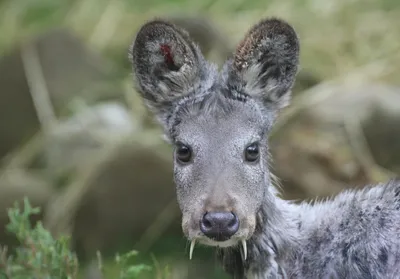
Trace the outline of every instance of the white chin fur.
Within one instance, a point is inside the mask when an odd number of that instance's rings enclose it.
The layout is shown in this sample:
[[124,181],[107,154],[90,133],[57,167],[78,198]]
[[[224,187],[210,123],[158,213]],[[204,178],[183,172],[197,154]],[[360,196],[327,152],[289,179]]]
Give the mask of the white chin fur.
[[[216,247],[225,248],[236,246],[239,242],[237,239],[232,239],[225,241],[220,242],[214,241],[210,239],[205,238],[201,238],[197,241],[204,245]],[[241,254],[243,260],[246,261],[247,257],[247,243],[245,239],[241,239],[240,243],[242,247]],[[192,257],[196,241],[194,238],[191,242],[189,254],[189,259],[192,259]]]
[[217,247],[225,248],[233,246],[235,246],[240,242],[236,239],[231,239],[224,241],[214,241],[210,239],[199,239],[199,242],[205,245]]

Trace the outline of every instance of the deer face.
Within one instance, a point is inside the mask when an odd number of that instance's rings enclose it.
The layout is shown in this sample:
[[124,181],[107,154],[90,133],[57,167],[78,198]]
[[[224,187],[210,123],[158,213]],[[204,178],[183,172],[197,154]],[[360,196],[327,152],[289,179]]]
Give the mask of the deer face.
[[[266,142],[266,133],[270,124],[265,122],[255,104],[250,101],[226,99],[222,97],[219,101],[208,99],[202,101],[206,107],[200,108],[202,104],[196,104],[178,116],[180,120],[175,129],[174,143],[175,179],[177,187],[177,196],[183,215],[183,220],[182,224],[185,235],[191,240],[195,239],[207,245],[224,246],[235,245],[238,241],[249,238],[255,229],[255,214],[264,198],[264,192],[269,179],[267,164],[268,152]],[[220,92],[214,92],[212,96],[219,96]]]
[[242,243],[246,252],[246,240],[252,237],[257,224],[257,214],[263,202],[269,202],[266,194],[270,181],[268,166],[268,154],[267,137],[276,117],[278,111],[288,103],[298,66],[299,45],[296,33],[290,25],[278,19],[266,19],[252,27],[238,47],[232,59],[228,60],[219,73],[215,66],[207,62],[185,31],[167,22],[156,20],[144,24],[138,33],[131,48],[131,58],[137,89],[164,128],[165,134],[174,147],[174,178],[176,185],[177,198],[182,214],[182,229],[187,238],[192,241],[191,254],[195,241],[212,246],[229,247]]

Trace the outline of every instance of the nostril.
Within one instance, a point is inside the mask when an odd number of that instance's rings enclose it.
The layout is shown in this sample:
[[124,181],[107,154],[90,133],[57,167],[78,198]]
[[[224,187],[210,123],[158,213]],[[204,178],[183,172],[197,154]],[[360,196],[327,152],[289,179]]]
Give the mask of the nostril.
[[209,219],[205,216],[204,218],[203,216],[203,220],[202,225],[206,228],[212,228],[212,224],[210,220],[207,220]]
[[228,227],[233,227],[237,225],[238,221],[236,215],[233,213],[232,212],[233,218],[232,217],[228,224]]

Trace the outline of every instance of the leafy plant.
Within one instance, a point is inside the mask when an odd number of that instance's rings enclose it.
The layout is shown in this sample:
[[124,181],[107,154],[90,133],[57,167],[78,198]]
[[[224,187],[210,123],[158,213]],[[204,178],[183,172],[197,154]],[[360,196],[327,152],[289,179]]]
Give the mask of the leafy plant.
[[[31,216],[40,212],[40,208],[32,208],[28,200],[24,198],[24,206],[22,212],[17,202],[15,203],[14,207],[8,210],[8,214],[10,221],[6,228],[9,233],[15,235],[20,244],[13,253],[9,253],[6,247],[0,247],[0,279],[40,279],[74,279],[78,278],[79,264],[76,254],[70,251],[69,246],[69,238],[65,237],[54,239],[50,233],[43,226],[40,221],[32,228],[30,221]],[[116,261],[120,269],[119,279],[134,279],[145,270],[151,270],[149,266],[142,264],[130,265],[130,260],[137,255],[137,251],[132,251],[125,254],[116,256]],[[102,270],[101,263],[101,258],[99,254],[99,269]]]

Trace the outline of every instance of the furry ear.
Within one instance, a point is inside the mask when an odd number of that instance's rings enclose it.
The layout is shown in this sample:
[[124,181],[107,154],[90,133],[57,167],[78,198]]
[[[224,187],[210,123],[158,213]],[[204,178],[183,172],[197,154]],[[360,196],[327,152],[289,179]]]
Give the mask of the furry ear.
[[289,104],[290,92],[296,77],[299,61],[299,41],[295,30],[287,23],[279,19],[272,18],[263,20],[251,28],[245,37],[239,44],[234,55],[233,60],[229,66],[228,85],[232,94],[245,94],[255,98],[259,98],[267,106],[273,109],[279,109]]
[[136,80],[135,84],[139,92],[155,114],[159,117],[167,117],[163,114],[171,109],[174,102],[195,90],[199,83],[202,70],[202,64],[203,58],[199,49],[191,40],[187,32],[170,23],[163,20],[153,20],[146,23],[140,28],[130,49],[130,58],[133,69],[133,75]]

